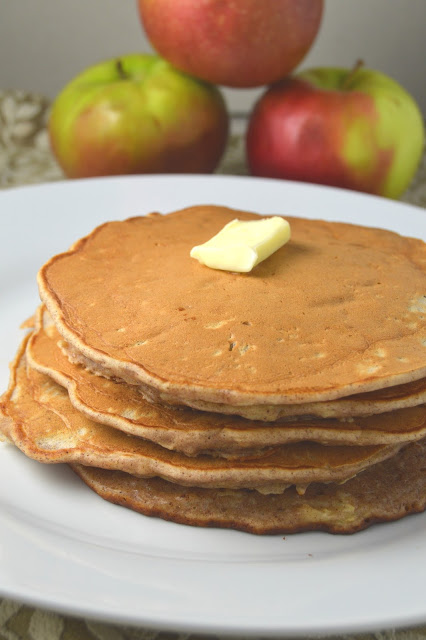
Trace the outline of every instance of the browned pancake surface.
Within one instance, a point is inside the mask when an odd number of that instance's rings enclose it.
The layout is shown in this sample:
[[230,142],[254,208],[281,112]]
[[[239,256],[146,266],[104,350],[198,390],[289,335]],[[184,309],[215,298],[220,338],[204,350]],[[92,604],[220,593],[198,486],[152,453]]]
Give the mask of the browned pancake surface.
[[45,463],[74,462],[105,468],[122,470],[137,476],[146,477],[158,476],[187,486],[220,487],[228,488],[247,487],[266,492],[281,492],[290,484],[305,485],[313,481],[341,481],[396,453],[401,445],[382,445],[361,447],[327,446],[309,442],[284,445],[257,455],[229,460],[205,455],[189,457],[90,420],[72,407],[65,389],[46,376],[26,366],[25,354],[22,347],[13,366],[11,383],[0,404],[0,411],[3,415],[1,430],[28,456]]
[[39,272],[40,293],[62,335],[82,357],[90,359],[103,372],[154,388],[164,400],[187,402],[192,398],[231,404],[283,403],[325,400],[416,380],[426,375],[425,311],[426,307],[425,244],[419,240],[404,238],[391,232],[345,224],[291,218],[292,240],[247,275],[209,269],[189,257],[190,248],[209,239],[233,218],[256,219],[255,215],[219,207],[199,206],[166,216],[158,215],[105,224],[77,243],[71,251],[52,258]]
[[[145,438],[163,446],[192,455],[202,452],[247,455],[247,449],[270,447],[287,443],[307,440],[332,444],[353,444],[358,445],[389,444],[420,439],[426,435],[426,405],[391,411],[369,417],[350,418],[343,420],[302,418],[281,423],[265,423],[246,420],[242,418],[192,410],[185,407],[175,408],[147,402],[135,388],[94,374],[69,361],[58,346],[60,336],[47,314],[40,308],[37,314],[37,329],[30,338],[27,349],[27,357],[32,367],[48,375],[67,388],[72,405],[93,420]],[[392,399],[405,400],[400,386],[399,399],[394,387],[391,400],[387,399],[390,389],[371,393],[360,402],[367,402],[374,405],[374,397],[378,396],[379,407],[392,407]],[[407,385],[408,401],[415,397],[413,387],[421,386],[419,382]],[[346,401],[338,400],[334,403],[341,403]],[[351,401],[356,407],[356,400]]]
[[327,485],[311,484],[302,497],[293,488],[280,495],[262,495],[255,491],[184,488],[156,478],[148,480],[138,479],[127,474],[77,465],[71,466],[89,487],[105,499],[147,515],[189,525],[232,528],[257,534],[293,533],[310,530],[321,530],[333,533],[353,533],[367,527],[376,522],[396,520],[407,515],[424,511],[426,504],[426,469],[425,465],[426,445],[425,440],[409,445],[393,457],[368,469],[342,485],[331,484]]
[[426,403],[426,377],[410,382],[363,393],[355,394],[327,401],[294,403],[288,404],[233,405],[196,400],[192,398],[187,400],[187,404],[196,409],[203,411],[218,412],[229,415],[239,415],[251,420],[258,420],[271,422],[299,416],[314,416],[324,418],[338,418],[366,416],[407,407],[413,407]]

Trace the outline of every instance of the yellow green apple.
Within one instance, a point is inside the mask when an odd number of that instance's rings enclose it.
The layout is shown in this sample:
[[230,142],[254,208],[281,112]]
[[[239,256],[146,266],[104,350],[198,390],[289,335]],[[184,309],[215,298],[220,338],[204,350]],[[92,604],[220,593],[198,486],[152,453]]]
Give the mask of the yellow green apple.
[[262,95],[252,111],[247,133],[247,156],[252,175],[305,181],[357,190],[394,198],[399,197],[409,185],[415,173],[422,155],[425,134],[422,114],[414,98],[397,82],[381,72],[365,68],[361,63],[352,69],[322,68],[308,70],[287,78],[271,87]]
[[214,171],[226,146],[228,131],[228,114],[224,100],[218,88],[179,71],[158,56],[143,54],[131,54],[94,65],[78,75],[62,90],[53,103],[49,121],[49,132],[52,150],[66,175],[73,178],[120,174],[159,173],[173,172],[202,173]]
[[275,82],[291,72],[301,61],[311,47],[320,27],[324,0],[137,0],[142,24],[150,42],[158,53],[180,69],[210,82],[235,87],[254,87]]

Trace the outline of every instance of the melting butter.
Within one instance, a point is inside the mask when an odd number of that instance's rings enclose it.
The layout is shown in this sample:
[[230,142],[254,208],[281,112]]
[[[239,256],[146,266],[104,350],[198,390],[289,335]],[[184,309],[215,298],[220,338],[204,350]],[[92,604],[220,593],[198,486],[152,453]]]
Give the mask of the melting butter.
[[228,223],[219,233],[203,244],[191,248],[190,256],[196,259],[202,264],[214,269],[245,273],[250,272],[255,266],[268,257],[289,241],[291,234],[290,225],[286,220],[278,216],[247,221],[235,219]]

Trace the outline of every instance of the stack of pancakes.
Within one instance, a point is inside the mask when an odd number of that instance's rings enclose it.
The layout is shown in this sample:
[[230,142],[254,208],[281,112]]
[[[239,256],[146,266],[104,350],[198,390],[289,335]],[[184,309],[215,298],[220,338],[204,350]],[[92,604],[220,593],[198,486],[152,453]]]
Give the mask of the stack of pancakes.
[[191,258],[189,249],[206,241],[233,219],[255,220],[257,215],[221,207],[197,206],[167,215],[156,214],[103,225],[43,266],[38,279],[42,303],[11,367],[10,385],[0,402],[0,427],[6,437],[30,457],[45,463],[66,462],[98,495],[142,513],[192,525],[229,527],[256,533],[283,533],[319,529],[337,533],[355,532],[376,521],[391,520],[426,509],[426,244],[382,230],[340,223],[291,218],[292,240],[248,274],[211,270]]

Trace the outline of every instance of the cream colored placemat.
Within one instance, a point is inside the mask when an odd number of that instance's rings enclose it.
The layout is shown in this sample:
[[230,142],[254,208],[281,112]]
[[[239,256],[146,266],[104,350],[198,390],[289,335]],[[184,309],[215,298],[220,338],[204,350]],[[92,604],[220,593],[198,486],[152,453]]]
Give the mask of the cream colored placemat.
[[[51,153],[46,128],[49,106],[49,102],[45,97],[22,91],[0,91],[0,188],[5,188],[65,179]],[[189,635],[141,629],[109,624],[67,616],[28,606],[18,602],[0,598],[0,640],[200,640],[204,638],[214,639],[218,636]],[[218,170],[220,174],[246,175],[247,171],[244,155],[244,131],[246,123],[243,118],[233,118],[232,133],[226,153]],[[426,626],[414,629],[397,631],[391,630],[358,636],[340,636],[341,640],[350,640],[355,637],[364,640],[426,640]],[[402,200],[426,208],[426,154],[416,176]],[[404,585],[401,585],[401,597],[404,597]],[[425,609],[426,605],[426,589],[425,585]]]
[[[208,640],[225,640],[225,638],[212,635],[184,634],[148,630],[109,624],[65,616],[43,610],[25,606],[9,600],[0,601],[0,640]],[[426,627],[397,631],[392,630],[369,634],[340,636],[339,640],[426,640]],[[234,640],[249,640],[246,636],[234,637]],[[322,636],[324,640],[332,637]]]

